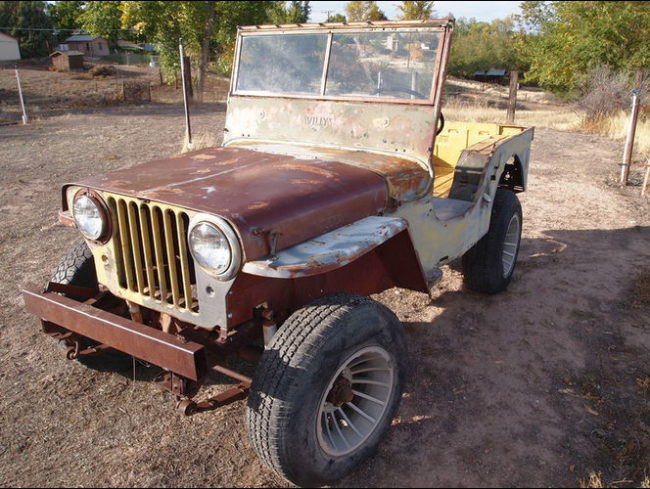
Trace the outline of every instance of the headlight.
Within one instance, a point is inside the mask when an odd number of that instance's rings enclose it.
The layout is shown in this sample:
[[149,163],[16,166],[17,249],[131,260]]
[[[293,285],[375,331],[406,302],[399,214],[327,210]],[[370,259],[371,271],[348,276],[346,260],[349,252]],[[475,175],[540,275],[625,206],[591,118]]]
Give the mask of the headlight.
[[198,262],[200,266],[215,274],[219,275],[223,274],[230,269],[233,262],[233,255],[231,247],[225,234],[215,225],[209,222],[203,221],[195,225],[191,230],[189,236],[189,246],[194,259]]
[[106,234],[107,224],[107,217],[99,201],[85,193],[81,193],[76,196],[73,205],[73,216],[77,227],[85,238],[93,241],[98,240]]

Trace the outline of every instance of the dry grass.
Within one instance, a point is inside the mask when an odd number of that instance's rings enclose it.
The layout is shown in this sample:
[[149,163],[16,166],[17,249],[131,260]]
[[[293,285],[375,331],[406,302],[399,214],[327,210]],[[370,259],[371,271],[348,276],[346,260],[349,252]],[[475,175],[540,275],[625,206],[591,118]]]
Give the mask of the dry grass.
[[[609,137],[616,140],[624,140],[627,134],[629,122],[629,112],[621,111],[615,115],[603,120],[602,119],[597,122],[583,122],[583,129]],[[650,155],[650,119],[645,119],[641,118],[638,123],[636,131],[635,142],[636,154]]]
[[180,153],[185,153],[199,150],[216,146],[219,144],[215,134],[207,132],[198,135],[194,135],[192,139],[192,145],[189,144],[186,137],[184,139]]
[[586,480],[579,480],[579,487],[584,489],[589,488],[600,489],[605,487],[602,480],[601,473],[591,472]]
[[[585,489],[602,489],[608,487],[616,488],[622,485],[626,485],[633,484],[635,482],[628,480],[615,481],[608,484],[604,483],[600,472],[590,472],[587,478],[579,480],[578,487]],[[650,488],[650,477],[647,476],[640,482],[638,487],[642,489]]]
[[[567,130],[578,129],[584,115],[572,107],[566,106],[535,110],[518,110],[516,114],[516,125],[543,127],[560,130]],[[506,111],[495,107],[489,107],[485,104],[477,102],[468,102],[451,98],[445,105],[443,109],[445,116],[448,120],[457,120],[473,122],[488,122],[505,123]]]

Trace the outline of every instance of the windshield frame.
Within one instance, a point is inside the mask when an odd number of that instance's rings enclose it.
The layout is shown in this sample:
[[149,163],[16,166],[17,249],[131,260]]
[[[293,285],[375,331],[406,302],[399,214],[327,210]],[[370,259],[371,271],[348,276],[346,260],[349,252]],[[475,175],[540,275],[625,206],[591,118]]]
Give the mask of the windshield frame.
[[[433,106],[439,97],[437,93],[441,84],[441,69],[449,47],[448,37],[451,31],[448,27],[454,23],[449,19],[436,20],[400,22],[379,22],[346,24],[330,23],[316,24],[265,26],[251,26],[239,28],[235,49],[235,60],[231,77],[230,96],[236,96],[293,99],[305,99],[331,101],[349,101]],[[344,33],[349,34],[370,32],[436,32],[440,35],[433,69],[431,73],[432,80],[430,92],[427,99],[350,95],[325,95],[325,91],[331,55],[333,34]],[[239,76],[239,65],[242,46],[242,39],[249,36],[258,36],[304,34],[318,34],[327,35],[320,89],[320,94],[271,93],[264,91],[236,90]]]

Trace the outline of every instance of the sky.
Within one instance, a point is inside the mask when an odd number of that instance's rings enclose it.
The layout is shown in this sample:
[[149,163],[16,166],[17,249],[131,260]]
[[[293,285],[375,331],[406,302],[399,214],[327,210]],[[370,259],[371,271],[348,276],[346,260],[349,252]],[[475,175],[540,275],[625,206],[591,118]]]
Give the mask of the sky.
[[[514,13],[518,13],[520,1],[435,1],[434,8],[438,17],[445,17],[450,13],[457,18],[463,17],[470,18],[475,18],[480,21],[490,21],[497,18],[502,18]],[[345,6],[348,1],[310,1],[311,15],[310,20],[313,22],[321,22],[327,20],[327,12],[345,14]],[[401,2],[395,1],[378,1],[380,8],[386,15],[390,19],[396,19],[399,12],[397,5]]]

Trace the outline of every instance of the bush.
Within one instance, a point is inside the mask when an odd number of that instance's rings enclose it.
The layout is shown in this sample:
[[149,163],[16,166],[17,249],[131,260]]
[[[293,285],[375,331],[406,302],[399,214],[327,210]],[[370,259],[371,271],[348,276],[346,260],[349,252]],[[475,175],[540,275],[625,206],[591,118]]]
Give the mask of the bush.
[[629,104],[629,100],[630,80],[626,75],[620,72],[615,72],[607,66],[600,66],[590,71],[582,88],[582,94],[578,101],[578,106],[584,110],[586,115],[586,121],[592,123],[597,123],[610,116],[618,112]]
[[117,73],[114,67],[110,65],[95,65],[90,69],[89,73],[94,77],[104,77],[113,76]]

